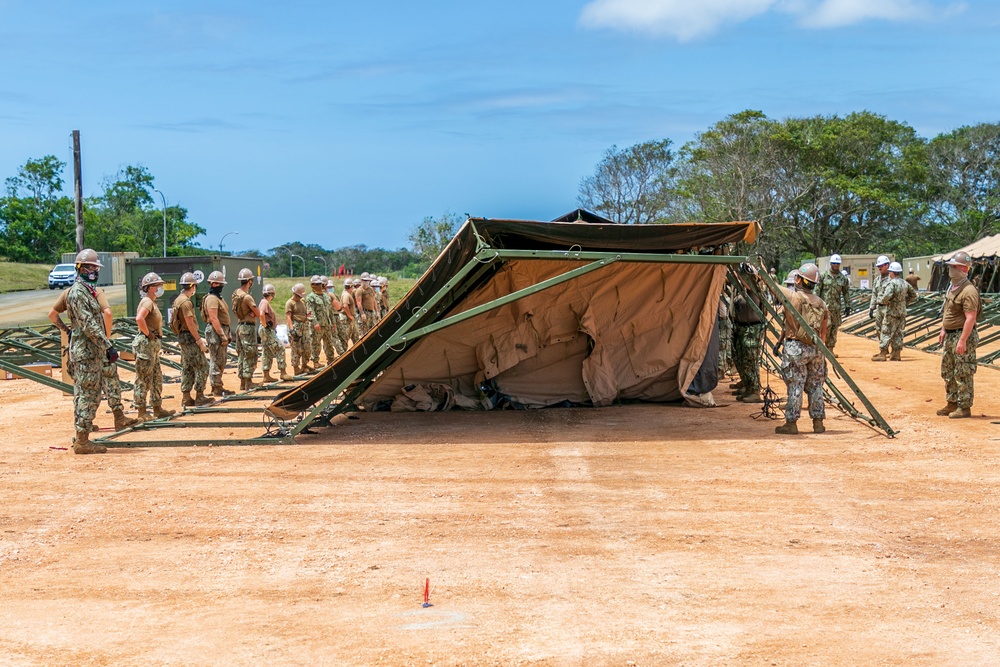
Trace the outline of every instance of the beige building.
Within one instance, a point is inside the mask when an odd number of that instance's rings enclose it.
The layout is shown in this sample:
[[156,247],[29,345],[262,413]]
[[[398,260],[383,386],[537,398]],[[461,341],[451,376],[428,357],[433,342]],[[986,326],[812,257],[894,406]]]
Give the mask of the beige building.
[[922,256],[903,259],[901,262],[903,269],[903,277],[908,276],[911,271],[920,278],[918,285],[918,289],[927,291],[930,287],[935,265],[935,256]]

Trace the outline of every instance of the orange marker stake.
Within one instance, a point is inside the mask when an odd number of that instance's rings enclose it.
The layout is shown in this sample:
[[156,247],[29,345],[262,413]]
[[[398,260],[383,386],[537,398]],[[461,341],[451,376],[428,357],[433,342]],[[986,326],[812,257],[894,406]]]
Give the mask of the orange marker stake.
[[429,576],[425,582],[424,597],[424,601],[422,607],[426,608],[434,605],[429,602]]

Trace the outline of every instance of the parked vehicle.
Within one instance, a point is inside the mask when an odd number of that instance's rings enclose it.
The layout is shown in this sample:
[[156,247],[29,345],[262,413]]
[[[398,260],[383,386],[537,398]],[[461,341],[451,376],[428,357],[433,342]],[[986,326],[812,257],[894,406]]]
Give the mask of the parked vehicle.
[[75,282],[77,275],[74,264],[57,264],[50,272],[48,279],[49,289],[55,289],[58,287],[69,287]]

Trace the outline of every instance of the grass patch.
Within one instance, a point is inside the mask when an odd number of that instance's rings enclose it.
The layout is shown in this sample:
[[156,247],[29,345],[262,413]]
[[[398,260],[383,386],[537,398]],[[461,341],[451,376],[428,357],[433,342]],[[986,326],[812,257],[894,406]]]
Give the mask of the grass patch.
[[48,275],[54,265],[48,264],[28,264],[0,261],[0,292],[7,292],[44,289],[48,287]]

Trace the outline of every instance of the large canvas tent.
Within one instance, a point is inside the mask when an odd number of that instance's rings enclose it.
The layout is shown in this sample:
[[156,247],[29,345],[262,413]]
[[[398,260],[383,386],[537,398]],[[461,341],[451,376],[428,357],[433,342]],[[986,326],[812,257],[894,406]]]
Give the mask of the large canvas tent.
[[458,397],[481,402],[484,383],[522,405],[538,407],[566,402],[605,405],[621,400],[680,401],[705,359],[728,266],[744,258],[724,255],[726,245],[755,240],[757,224],[750,222],[637,226],[469,219],[425,274],[377,327],[316,377],[278,397],[267,410],[278,419],[292,419],[309,410],[305,424],[337,397],[341,406],[372,406],[395,399],[407,386],[445,385]]
[[978,280],[980,292],[1000,293],[1000,276],[998,270],[1000,266],[1000,234],[982,238],[972,243],[950,252],[933,257],[934,267],[929,289],[944,290],[948,283],[948,272],[944,263],[958,252],[963,251],[969,254],[973,264],[969,274],[970,279]]

